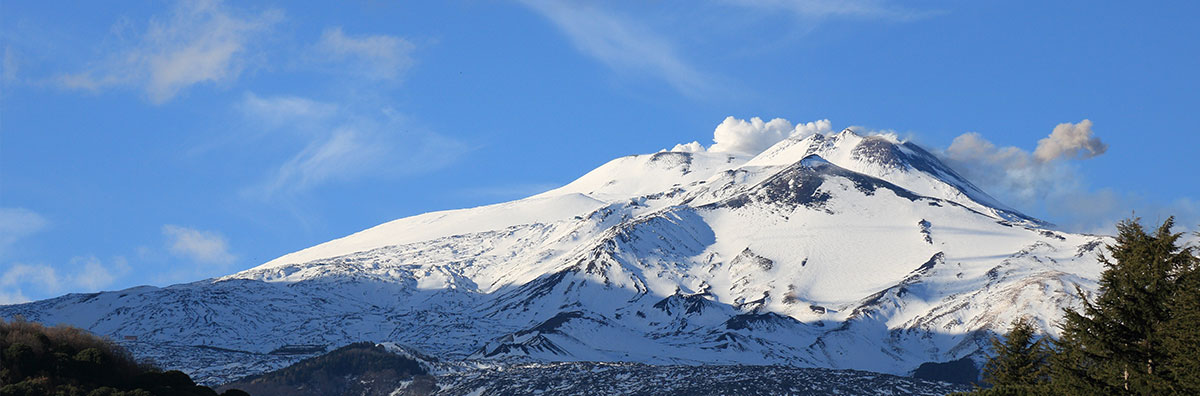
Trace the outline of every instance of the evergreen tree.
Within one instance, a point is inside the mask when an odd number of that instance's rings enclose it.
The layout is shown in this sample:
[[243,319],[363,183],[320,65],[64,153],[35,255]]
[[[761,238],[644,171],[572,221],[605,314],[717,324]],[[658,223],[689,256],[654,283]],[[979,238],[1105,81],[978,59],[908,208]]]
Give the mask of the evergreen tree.
[[978,388],[974,391],[955,395],[995,396],[1024,396],[1045,395],[1050,392],[1049,381],[1049,365],[1048,361],[1050,352],[1043,339],[1038,339],[1035,328],[1029,319],[1021,318],[1013,321],[1004,338],[992,337],[991,342],[994,355],[983,366],[983,380],[991,388]]
[[1048,352],[1042,339],[1037,339],[1036,329],[1028,319],[1022,318],[1013,321],[1012,325],[1003,340],[993,336],[991,341],[993,350],[997,354],[984,365],[983,372],[984,381],[994,387],[1011,386],[1025,388],[1032,388],[1037,385],[1045,383],[1049,380],[1048,363]]
[[1170,318],[1162,327],[1163,344],[1168,354],[1168,360],[1165,365],[1172,382],[1172,391],[1177,394],[1200,395],[1200,269],[1194,267],[1180,275],[1179,282],[1180,287],[1172,298],[1169,307]]
[[1193,271],[1196,261],[1191,249],[1178,246],[1181,234],[1170,232],[1175,220],[1169,218],[1152,233],[1148,233],[1135,219],[1119,222],[1116,243],[1106,246],[1112,258],[1101,255],[1100,260],[1105,267],[1100,279],[1099,296],[1092,302],[1080,291],[1083,307],[1082,313],[1067,309],[1061,326],[1063,333],[1052,360],[1054,383],[1059,391],[1070,394],[1167,394],[1172,392],[1170,356],[1162,329],[1172,316],[1170,305],[1183,290],[1181,283],[1189,276],[1180,276]]

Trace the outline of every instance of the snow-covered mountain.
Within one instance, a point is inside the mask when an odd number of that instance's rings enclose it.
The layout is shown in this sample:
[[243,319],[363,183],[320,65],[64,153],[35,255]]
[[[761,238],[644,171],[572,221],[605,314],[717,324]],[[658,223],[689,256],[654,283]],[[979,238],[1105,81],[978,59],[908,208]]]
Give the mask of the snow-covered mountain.
[[756,156],[711,152],[666,152],[617,158],[563,187],[521,200],[476,208],[436,212],[400,219],[272,260],[255,268],[219,278],[161,288],[141,287],[113,292],[79,294],[0,308],[0,316],[20,314],[34,321],[71,324],[120,339],[132,335],[131,349],[211,383],[277,368],[306,355],[281,354],[302,345],[336,346],[363,340],[403,344],[444,360],[478,367],[518,362],[597,361],[661,364],[770,364],[860,370],[907,375],[923,362],[943,362],[980,354],[990,332],[1003,331],[1014,318],[1030,315],[1051,335],[1063,307],[1076,305],[1075,287],[1094,292],[1101,267],[1095,258],[1107,237],[1063,233],[996,201],[919,146],[888,136],[864,136],[849,131],[785,139]]

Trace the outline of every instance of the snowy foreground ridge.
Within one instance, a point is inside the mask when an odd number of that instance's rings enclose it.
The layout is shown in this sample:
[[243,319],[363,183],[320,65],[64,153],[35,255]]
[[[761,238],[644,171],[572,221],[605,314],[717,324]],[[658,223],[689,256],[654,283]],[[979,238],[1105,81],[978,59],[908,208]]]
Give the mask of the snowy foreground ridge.
[[277,368],[315,352],[296,345],[337,346],[361,340],[397,343],[443,361],[481,367],[524,362],[600,361],[674,365],[711,364],[762,364],[864,370],[908,376],[920,363],[980,357],[990,332],[1002,332],[1014,318],[1031,314],[1052,335],[1063,307],[1076,306],[1075,287],[1094,292],[1101,267],[1096,257],[1108,237],[1062,233],[997,202],[917,145],[884,136],[860,136],[850,132],[785,139],[755,157],[708,152],[666,152],[617,158],[563,187],[521,200],[476,208],[429,213],[397,220],[285,256],[230,276],[161,288],[147,287],[58,298],[0,308],[0,316],[22,315],[33,321],[70,324],[119,339],[135,336],[127,347],[212,383]]

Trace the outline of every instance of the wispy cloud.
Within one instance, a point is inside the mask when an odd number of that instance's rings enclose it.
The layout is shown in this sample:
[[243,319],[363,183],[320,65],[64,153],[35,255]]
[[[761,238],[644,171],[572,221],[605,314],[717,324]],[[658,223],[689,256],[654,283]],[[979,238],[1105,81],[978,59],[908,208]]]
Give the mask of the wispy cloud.
[[243,97],[242,101],[236,105],[236,109],[246,117],[263,123],[265,127],[272,128],[317,122],[327,119],[335,115],[339,109],[336,105],[297,96],[283,96],[262,97],[252,92],[247,92]]
[[332,131],[331,135],[322,140],[314,142],[278,167],[269,180],[260,186],[262,193],[268,197],[283,191],[301,191],[330,181],[352,179],[371,169],[371,165],[381,160],[385,152],[383,147],[375,144],[353,129],[343,128]]
[[588,3],[539,0],[521,0],[525,5],[548,19],[565,34],[579,51],[602,62],[611,68],[621,71],[647,73],[665,81],[678,91],[686,95],[695,96],[706,94],[713,90],[713,77],[702,72],[684,60],[669,39],[632,19]]
[[140,34],[135,42],[117,50],[113,55],[94,62],[82,72],[61,75],[56,79],[59,85],[66,88],[96,91],[111,87],[132,87],[143,90],[149,101],[158,104],[168,101],[187,88],[200,83],[220,84],[235,80],[247,65],[253,42],[262,37],[282,18],[282,13],[274,10],[253,14],[237,14],[215,0],[180,1],[168,16],[151,19],[144,33]]
[[[543,16],[562,32],[580,52],[601,62],[616,71],[642,74],[660,79],[687,96],[697,97],[729,91],[720,75],[705,71],[702,61],[712,57],[712,48],[702,53],[691,51],[678,44],[714,41],[711,23],[731,23],[733,19],[745,19],[736,23],[749,23],[744,14],[770,15],[789,15],[804,22],[798,24],[810,29],[819,22],[829,19],[881,20],[903,22],[921,19],[941,12],[912,9],[881,0],[720,0],[687,4],[703,18],[681,18],[668,20],[640,13],[620,13],[600,2],[535,0],[519,0],[525,6]],[[763,41],[761,37],[746,38],[739,43],[751,45]],[[676,24],[672,29],[656,28],[651,25],[665,23]]]
[[917,10],[891,4],[891,2],[880,0],[725,0],[726,3],[749,8],[788,12],[797,17],[809,20],[818,20],[830,18],[851,18],[874,19],[901,21],[908,21],[938,14],[938,11]]
[[329,183],[352,181],[370,177],[388,178],[430,171],[451,163],[468,150],[468,146],[456,139],[417,128],[389,107],[372,104],[336,105],[294,96],[262,97],[249,92],[243,101],[237,105],[239,111],[265,128],[278,130],[284,133],[280,138],[304,142],[303,148],[272,168],[264,179],[243,192],[248,196],[269,201],[307,191]]
[[[416,127],[396,110],[389,99],[378,95],[335,95],[333,99],[320,99],[291,95],[266,96],[248,92],[235,107],[257,130],[241,142],[257,147],[264,142],[253,137],[272,133],[274,142],[300,143],[300,149],[271,167],[260,181],[244,189],[243,196],[269,201],[292,198],[299,194],[331,183],[355,181],[372,177],[388,178],[436,169],[452,162],[468,148],[456,139]],[[377,34],[347,34],[341,27],[326,28],[319,40],[308,48],[310,58],[307,66],[324,67],[342,74],[352,84],[385,84],[398,82],[415,61],[411,55],[416,46],[402,37]]]
[[175,256],[185,258],[195,263],[205,265],[213,265],[224,267],[236,261],[236,256],[230,252],[227,239],[222,235],[214,231],[199,230],[181,226],[168,224],[162,227],[162,233],[167,239],[166,246],[168,251]]
[[3,257],[10,247],[21,239],[41,231],[49,226],[49,221],[39,214],[33,211],[23,208],[11,208],[0,208],[0,257]]
[[386,35],[369,35],[353,36],[345,34],[341,27],[327,28],[313,48],[318,62],[335,65],[338,69],[347,70],[358,76],[374,80],[398,80],[414,63],[411,53],[415,49],[415,45],[401,37]]

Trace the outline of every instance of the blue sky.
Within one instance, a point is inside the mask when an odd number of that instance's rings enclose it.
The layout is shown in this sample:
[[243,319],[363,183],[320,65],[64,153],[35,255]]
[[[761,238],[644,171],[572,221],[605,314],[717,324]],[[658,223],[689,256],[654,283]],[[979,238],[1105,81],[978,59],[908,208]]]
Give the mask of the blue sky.
[[892,131],[937,151],[1004,202],[1073,231],[1098,232],[1134,212],[1153,222],[1175,213],[1187,228],[1200,224],[1199,139],[1200,111],[1200,28],[1191,20],[1200,10],[1196,2],[828,1],[824,0],[557,2],[534,1],[356,2],[352,3],[156,1],[104,2],[4,1],[0,10],[0,303],[147,284],[165,285],[223,275],[393,219],[435,210],[468,207],[515,199],[560,185],[617,156],[652,152],[690,141],[711,145],[715,128],[726,118],[784,118],[795,123],[829,119],[835,129],[853,126],[869,131]]

